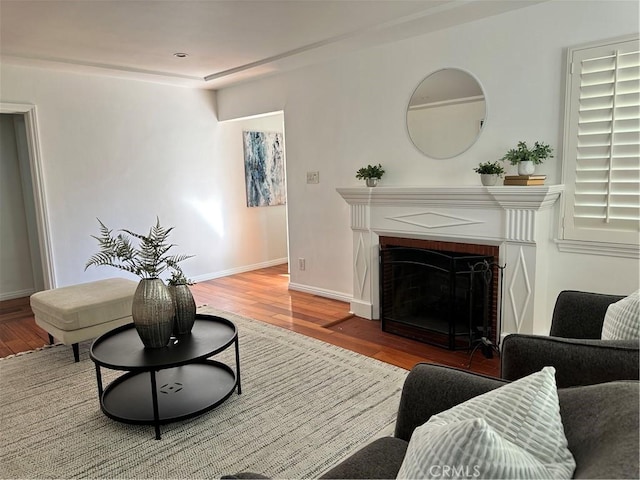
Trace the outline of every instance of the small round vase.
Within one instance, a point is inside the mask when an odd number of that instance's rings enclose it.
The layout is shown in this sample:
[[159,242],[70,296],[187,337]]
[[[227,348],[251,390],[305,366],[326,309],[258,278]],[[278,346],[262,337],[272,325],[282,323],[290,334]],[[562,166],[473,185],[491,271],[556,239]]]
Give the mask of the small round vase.
[[168,286],[173,300],[175,309],[175,318],[173,332],[176,335],[182,335],[190,333],[195,321],[196,309],[195,301],[188,285],[184,284]]
[[494,186],[497,182],[498,178],[498,174],[481,174],[480,176],[482,185],[487,186]]
[[532,175],[535,171],[535,164],[531,161],[522,161],[518,163],[518,174],[521,175]]
[[367,178],[366,181],[366,186],[369,187],[373,187],[377,186],[378,182],[378,179],[376,178]]
[[167,287],[160,278],[145,278],[140,281],[133,297],[132,314],[134,326],[142,342],[146,348],[161,348],[167,346],[173,331],[174,319],[174,306],[172,297]]

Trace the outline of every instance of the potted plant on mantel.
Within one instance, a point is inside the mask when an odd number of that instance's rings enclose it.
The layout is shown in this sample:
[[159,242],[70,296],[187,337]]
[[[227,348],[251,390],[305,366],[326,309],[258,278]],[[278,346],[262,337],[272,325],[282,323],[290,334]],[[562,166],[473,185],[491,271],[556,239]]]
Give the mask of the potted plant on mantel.
[[518,141],[517,148],[508,150],[506,154],[501,159],[501,161],[507,161],[512,165],[518,165],[518,175],[532,175],[535,171],[535,166],[542,163],[548,158],[553,158],[553,150],[548,144],[535,141],[534,147],[530,149],[524,141]]
[[356,173],[356,179],[365,179],[367,187],[375,187],[385,172],[381,164],[376,165],[368,165],[359,169]]
[[487,186],[492,186],[496,184],[498,177],[501,177],[505,172],[503,167],[496,161],[492,162],[487,162],[481,163],[473,170],[477,173],[480,174],[481,178],[482,185]]
[[[91,257],[85,266],[85,270],[90,266],[111,266],[135,274],[141,278],[134,295],[132,309],[133,323],[145,347],[152,348],[160,348],[167,345],[173,332],[175,308],[173,299],[169,290],[160,276],[169,269],[181,272],[178,263],[192,257],[192,255],[169,255],[168,251],[174,246],[167,241],[173,227],[166,229],[161,226],[158,217],[156,225],[150,228],[148,235],[138,234],[123,228],[117,236],[98,219],[100,226],[100,236],[91,236],[99,242],[100,251]],[[134,246],[131,236],[138,240],[138,245]]]

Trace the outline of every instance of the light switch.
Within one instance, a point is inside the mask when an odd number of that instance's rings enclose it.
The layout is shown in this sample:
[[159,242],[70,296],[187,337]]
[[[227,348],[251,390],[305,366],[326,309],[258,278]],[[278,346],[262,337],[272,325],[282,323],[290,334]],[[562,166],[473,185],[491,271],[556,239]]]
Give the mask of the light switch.
[[318,184],[319,182],[319,173],[320,172],[317,171],[313,172],[307,172],[307,184]]

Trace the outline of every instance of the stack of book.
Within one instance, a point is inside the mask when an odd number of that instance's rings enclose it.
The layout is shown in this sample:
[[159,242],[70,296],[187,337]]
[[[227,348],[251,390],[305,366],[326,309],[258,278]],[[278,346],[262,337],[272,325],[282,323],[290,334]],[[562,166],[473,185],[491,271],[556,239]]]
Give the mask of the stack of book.
[[506,175],[504,181],[504,185],[526,185],[524,186],[533,185],[544,185],[546,175],[514,175],[510,176]]

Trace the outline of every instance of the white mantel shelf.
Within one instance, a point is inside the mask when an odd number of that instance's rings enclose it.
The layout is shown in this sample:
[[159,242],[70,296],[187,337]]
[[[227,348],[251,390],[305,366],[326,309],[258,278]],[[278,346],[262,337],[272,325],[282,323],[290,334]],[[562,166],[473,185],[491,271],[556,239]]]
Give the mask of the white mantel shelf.
[[520,186],[390,186],[337,188],[337,191],[350,206],[350,226],[353,232],[353,277],[354,291],[350,309],[361,317],[379,319],[379,275],[378,262],[379,235],[493,245],[499,246],[499,263],[506,266],[504,272],[504,298],[500,298],[503,314],[500,330],[501,334],[516,333],[540,333],[539,318],[545,318],[541,313],[546,305],[546,291],[544,283],[549,268],[548,251],[552,242],[552,209],[564,190],[564,185]]
[[422,205],[473,208],[496,208],[501,209],[508,208],[531,209],[537,210],[549,207],[554,204],[564,189],[564,185],[544,185],[542,186],[410,186],[386,187],[347,187],[337,188],[338,192],[348,204],[370,205],[374,204],[389,205]]

